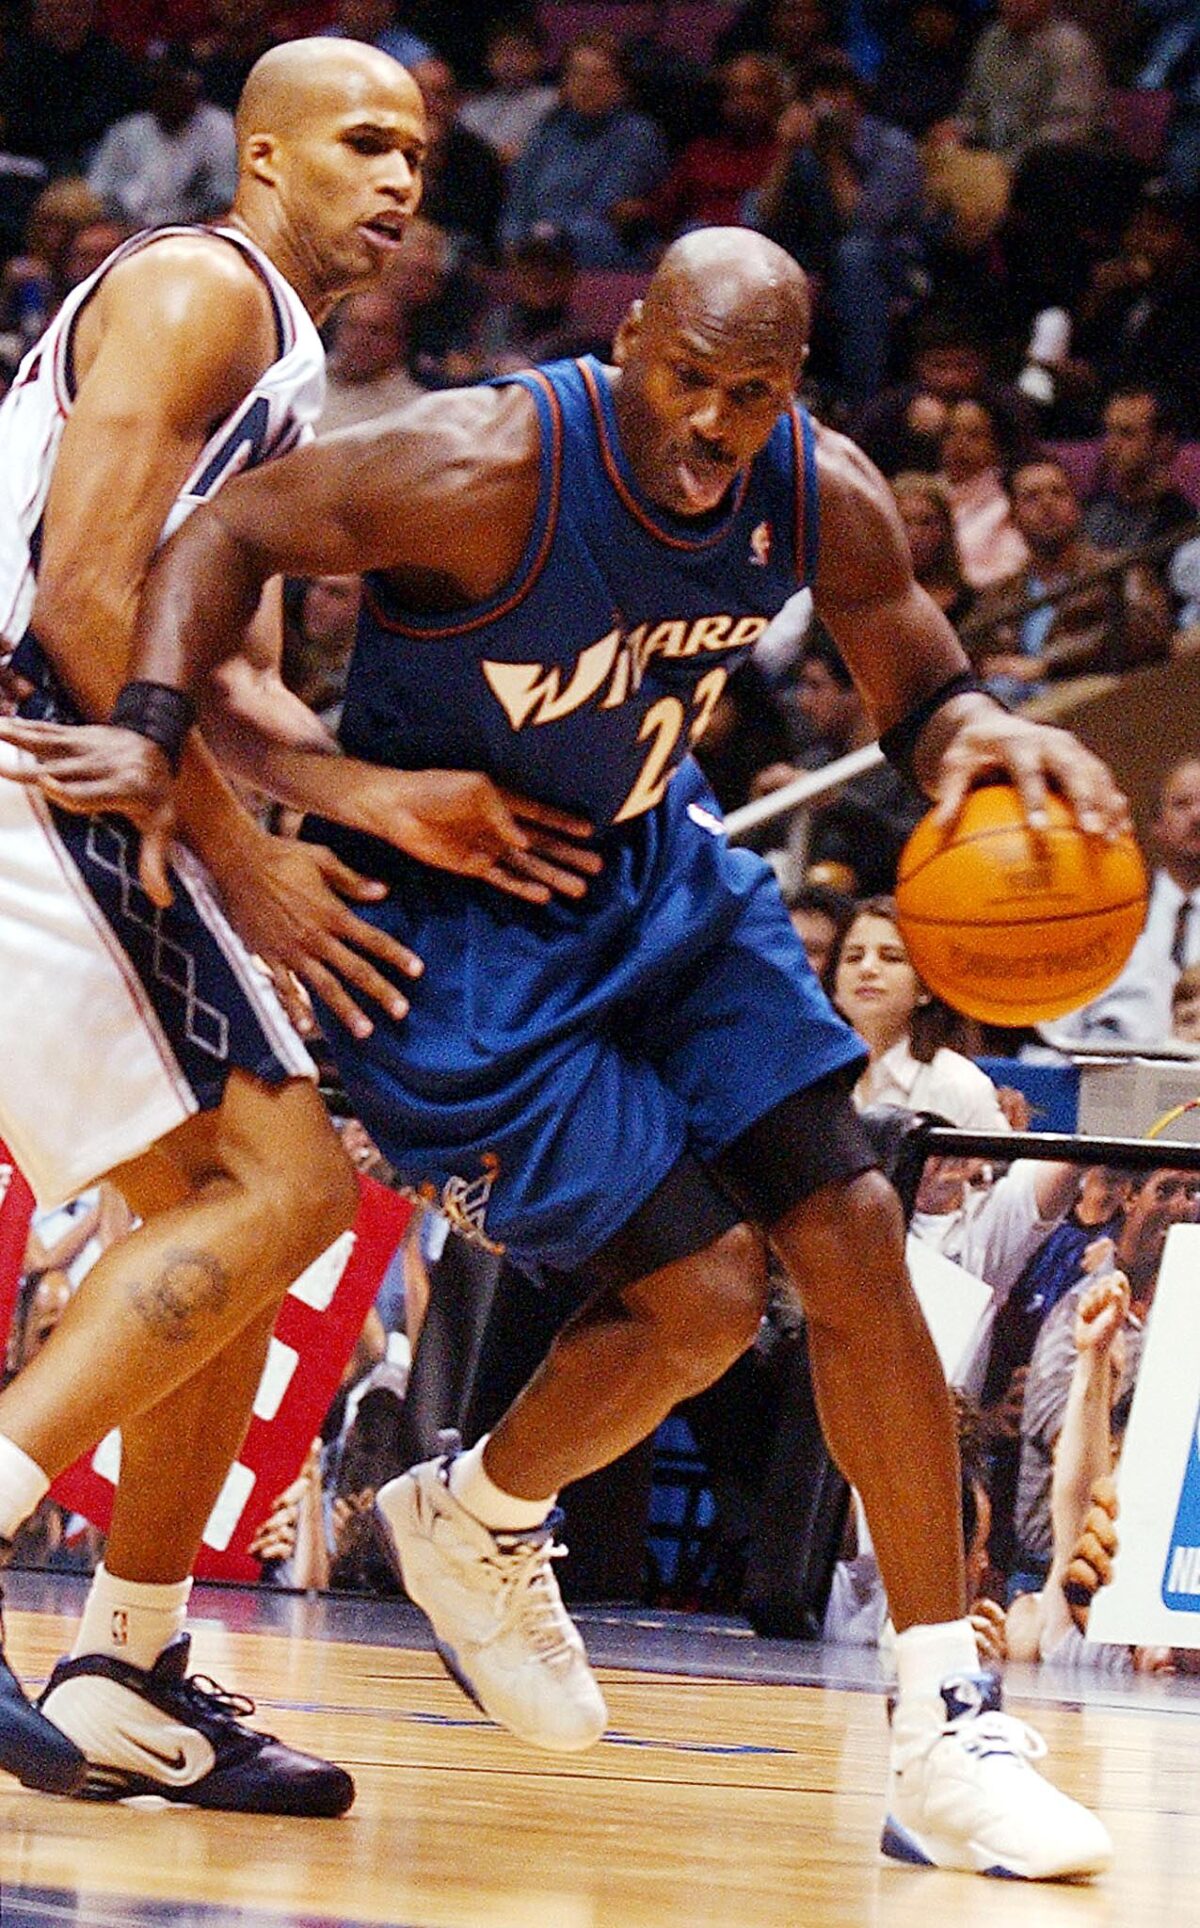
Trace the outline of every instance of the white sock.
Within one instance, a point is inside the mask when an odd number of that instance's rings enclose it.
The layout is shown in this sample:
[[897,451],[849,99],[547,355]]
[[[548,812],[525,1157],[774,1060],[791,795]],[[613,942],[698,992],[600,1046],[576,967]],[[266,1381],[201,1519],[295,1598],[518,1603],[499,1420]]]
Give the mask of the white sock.
[[543,1499],[526,1500],[506,1493],[490,1479],[484,1467],[483,1456],[490,1435],[485,1435],[476,1445],[461,1453],[452,1461],[449,1474],[449,1487],[456,1500],[479,1522],[494,1531],[520,1531],[540,1525],[554,1506],[557,1495],[552,1494]]
[[148,1671],[171,1639],[183,1630],[192,1583],[190,1577],[176,1583],[144,1583],[125,1580],[110,1574],[102,1562],[96,1569],[72,1650],[72,1658],[84,1654],[99,1654],[118,1659]]
[[978,1650],[969,1617],[951,1622],[911,1627],[895,1636],[895,1649],[899,1702],[938,1701],[943,1681],[956,1674],[977,1674],[980,1670]]
[[11,1539],[44,1498],[49,1488],[50,1481],[39,1465],[7,1436],[0,1435],[0,1538]]

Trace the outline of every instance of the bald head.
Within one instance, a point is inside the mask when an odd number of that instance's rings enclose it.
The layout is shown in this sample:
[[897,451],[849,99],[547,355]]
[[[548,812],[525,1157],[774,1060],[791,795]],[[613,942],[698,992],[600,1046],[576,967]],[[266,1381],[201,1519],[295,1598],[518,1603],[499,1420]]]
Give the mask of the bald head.
[[286,137],[303,130],[314,117],[349,110],[375,101],[382,92],[406,107],[421,107],[420,93],[407,71],[381,50],[355,41],[313,37],[281,43],[264,54],[250,71],[236,110],[235,123],[239,152],[255,133]]
[[647,291],[643,306],[645,323],[675,325],[701,320],[737,342],[744,351],[780,356],[799,370],[807,348],[810,314],[806,275],[792,256],[766,237],[745,229],[716,227],[696,230],[675,241],[663,257]]

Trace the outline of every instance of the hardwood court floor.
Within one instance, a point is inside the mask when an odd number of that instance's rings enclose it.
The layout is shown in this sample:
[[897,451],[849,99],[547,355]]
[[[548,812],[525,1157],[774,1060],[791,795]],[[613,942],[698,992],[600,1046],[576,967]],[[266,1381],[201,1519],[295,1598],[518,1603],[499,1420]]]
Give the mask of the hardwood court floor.
[[[1012,1693],[1009,1702],[1038,1720],[1059,1782],[1100,1808],[1118,1843],[1115,1869],[1094,1886],[1032,1886],[894,1867],[876,1857],[885,1762],[884,1710],[878,1693],[801,1679],[869,1680],[874,1658],[760,1642],[667,1615],[583,1614],[592,1654],[627,1661],[601,1670],[613,1723],[606,1741],[586,1756],[557,1761],[523,1749],[483,1721],[441,1672],[407,1608],[358,1608],[199,1594],[195,1665],[229,1684],[256,1690],[262,1723],[351,1767],[359,1786],[357,1805],[341,1822],[308,1822],[91,1806],[0,1787],[0,1928],[55,1922],[102,1928],[171,1924],[176,1928],[312,1928],[331,1922],[393,1923],[398,1928],[933,1928],[1200,1925],[1200,1693],[1193,1682],[1066,1683],[1075,1705]],[[10,1652],[29,1679],[45,1676],[72,1623],[61,1612],[10,1610]],[[51,1598],[73,1610],[76,1594],[59,1586]],[[1021,1675],[1042,1696],[1048,1682]]]

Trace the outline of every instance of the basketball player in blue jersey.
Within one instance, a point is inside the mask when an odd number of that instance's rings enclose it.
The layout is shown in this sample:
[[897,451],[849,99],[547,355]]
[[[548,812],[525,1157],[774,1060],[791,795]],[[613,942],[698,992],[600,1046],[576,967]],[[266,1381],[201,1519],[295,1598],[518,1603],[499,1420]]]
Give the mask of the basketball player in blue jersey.
[[[602,1734],[606,1709],[552,1577],[555,1493],[643,1439],[678,1401],[712,1382],[755,1336],[766,1301],[769,1243],[804,1299],[821,1413],[834,1458],[862,1496],[898,1631],[886,1852],[901,1860],[1033,1878],[1091,1875],[1111,1850],[1102,1824],[1033,1770],[1036,1737],[1000,1710],[998,1683],[981,1673],[964,1597],[955,1446],[946,1386],[904,1267],[902,1215],[849,1102],[864,1047],[824,1000],[765,865],[725,843],[714,803],[688,754],[732,669],[801,579],[852,668],[890,752],[951,814],[978,776],[1009,772],[1035,818],[1052,783],[1097,837],[1121,828],[1126,810],[1106,769],[1070,736],[1007,714],[977,689],[953,632],[915,582],[889,490],[857,450],[795,407],[809,324],[804,277],[787,254],[743,230],[705,230],[676,242],[618,332],[613,366],[564,362],[481,389],[431,398],[385,424],[352,431],[232,484],[164,549],[143,602],[138,673],[169,687],[197,684],[235,639],[272,571],[370,571],[342,726],[344,788],[371,782],[369,763],[469,765],[595,822],[603,867],[583,898],[536,907],[496,897],[371,839],[317,826],[346,860],[389,883],[389,897],[361,913],[384,930],[409,932],[428,965],[405,1020],[358,1040],[329,1012],[328,1030],[357,1110],[400,1170],[461,1228],[527,1262],[580,1271],[593,1294],[491,1435],[466,1452],[418,1466],[379,1492],[379,1517],[404,1586],[431,1618],[444,1660],[483,1709],[528,1741],[559,1751],[586,1747]],[[25,732],[50,795],[99,792],[146,822],[168,805],[169,773],[157,747],[128,731]]]
[[[0,1536],[10,1539],[57,1473],[119,1425],[123,1456],[110,1537],[71,1657],[56,1669],[37,1713],[9,1670],[0,1671],[0,1764],[29,1785],[109,1797],[148,1792],[207,1806],[323,1815],[342,1811],[354,1795],[349,1775],[242,1726],[231,1703],[188,1682],[184,1610],[199,1539],[241,1440],[282,1293],[352,1220],[356,1185],[315,1090],[311,1064],[218,908],[217,893],[255,949],[291,964],[361,1033],[373,998],[398,1018],[413,957],[401,940],[355,918],[347,902],[384,894],[329,852],[265,838],[194,737],[180,765],[181,822],[194,852],[139,893],[132,844],[121,824],[51,811],[33,793],[0,781],[0,973],[4,986],[0,1129],[46,1205],[111,1175],[144,1223],[98,1262],[39,1358],[0,1394]],[[129,242],[74,294],[20,370],[0,417],[0,640],[33,690],[28,715],[107,715],[121,686],[141,580],[160,537],[233,474],[304,440],[322,403],[324,357],[316,329],[338,295],[374,280],[394,254],[420,193],[425,114],[407,73],[371,47],[321,40],[280,46],[253,70],[238,114],[241,179],[230,220],[213,230],[163,230]],[[509,804],[477,774],[382,772],[393,790],[376,794],[413,852],[540,898],[561,874],[545,856],[546,813]],[[314,721],[270,675],[270,640],[261,629],[226,686],[226,707],[264,709],[286,740],[320,741]],[[121,700],[182,750],[179,714],[134,688]]]

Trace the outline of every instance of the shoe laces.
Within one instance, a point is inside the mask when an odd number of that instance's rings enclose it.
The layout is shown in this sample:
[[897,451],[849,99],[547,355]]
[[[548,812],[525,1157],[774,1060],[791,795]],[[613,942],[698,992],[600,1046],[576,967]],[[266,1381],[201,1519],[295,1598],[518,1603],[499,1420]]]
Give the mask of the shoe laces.
[[256,1704],[249,1696],[227,1690],[207,1675],[194,1674],[181,1681],[175,1691],[189,1706],[209,1719],[239,1721],[253,1715]]
[[955,1738],[967,1754],[979,1760],[993,1756],[1006,1756],[1023,1763],[1045,1758],[1048,1746],[1038,1731],[1014,1716],[1000,1711],[993,1710],[977,1714],[969,1714],[948,1722],[941,1730],[942,1735]]
[[552,1660],[572,1650],[574,1629],[562,1605],[552,1563],[565,1557],[568,1549],[554,1541],[551,1521],[543,1528],[514,1542],[506,1536],[497,1536],[496,1552],[486,1563],[495,1574],[502,1597],[504,1622],[518,1627],[522,1638],[541,1659]]

